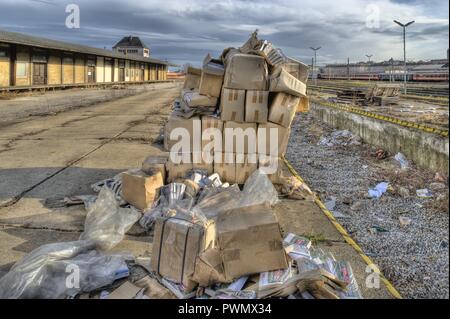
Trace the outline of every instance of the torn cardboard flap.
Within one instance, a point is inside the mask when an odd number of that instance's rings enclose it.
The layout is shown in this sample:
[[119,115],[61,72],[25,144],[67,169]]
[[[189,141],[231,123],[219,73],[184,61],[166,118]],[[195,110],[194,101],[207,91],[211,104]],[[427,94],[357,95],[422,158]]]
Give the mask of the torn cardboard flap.
[[212,248],[205,251],[197,257],[195,271],[193,276],[193,280],[198,283],[200,287],[208,287],[214,284],[227,282],[225,277],[222,258],[221,257],[220,250],[216,248]]
[[284,127],[289,128],[295,116],[301,98],[290,94],[279,92],[281,93],[276,93],[274,98],[270,106],[269,113],[269,121],[273,123],[278,124]]
[[203,66],[202,71],[208,74],[219,76],[224,76],[225,70],[224,66],[221,60],[212,58],[210,54],[207,54],[203,61]]
[[231,280],[246,275],[287,268],[288,266],[287,259],[283,248],[281,233],[278,222],[272,210],[266,205],[259,205],[255,206],[245,207],[228,211],[219,215],[217,222],[218,245],[220,248],[224,266],[225,276],[227,280]]
[[250,90],[246,92],[245,115],[245,121],[251,123],[267,123],[268,115],[268,101],[269,91],[260,91]]
[[201,69],[196,68],[192,67],[188,67],[186,71],[185,81],[183,87],[185,89],[199,89],[200,82],[201,76]]
[[246,94],[245,90],[231,89],[223,87],[220,105],[221,119],[224,121],[229,121],[244,122],[245,104],[245,98]]

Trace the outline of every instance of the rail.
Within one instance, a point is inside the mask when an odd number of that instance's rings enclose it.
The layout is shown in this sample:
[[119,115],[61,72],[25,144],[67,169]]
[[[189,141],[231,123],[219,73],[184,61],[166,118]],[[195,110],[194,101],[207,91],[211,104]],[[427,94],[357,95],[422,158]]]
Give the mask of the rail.
[[400,119],[392,117],[369,112],[359,108],[341,104],[333,103],[315,98],[311,98],[311,102],[318,104],[322,106],[329,107],[343,111],[352,113],[368,117],[398,125],[409,128],[420,130],[429,133],[435,134],[444,137],[448,138],[449,134],[448,130],[430,127],[423,124],[420,124]]

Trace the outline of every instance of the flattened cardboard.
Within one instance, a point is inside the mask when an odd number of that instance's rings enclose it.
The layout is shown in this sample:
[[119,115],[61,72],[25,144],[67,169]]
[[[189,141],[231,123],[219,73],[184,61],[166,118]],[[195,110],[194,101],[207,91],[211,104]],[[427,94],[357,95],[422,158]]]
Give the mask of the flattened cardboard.
[[231,183],[235,183],[236,175],[235,153],[223,153],[217,152],[214,156],[214,172],[220,175],[221,181]]
[[134,299],[143,288],[138,287],[128,281],[126,281],[120,286],[108,295],[107,299]]
[[245,122],[252,123],[267,123],[268,115],[268,101],[269,91],[260,91],[250,90],[246,92],[245,115]]
[[217,97],[212,97],[204,95],[201,95],[200,93],[193,91],[187,91],[183,90],[182,93],[182,97],[183,101],[189,108],[202,107],[214,107],[217,105],[218,99]]
[[216,235],[215,223],[211,221],[205,226],[192,223],[181,218],[175,217],[168,218],[162,217],[156,218],[153,246],[151,264],[153,271],[169,280],[182,284],[185,288],[185,292],[190,292],[195,288],[196,284],[192,279],[194,273],[196,260],[197,256],[207,249],[215,247]]
[[289,128],[295,116],[299,102],[301,98],[296,96],[285,93],[279,92],[281,93],[276,93],[269,110],[269,121],[273,123],[278,124],[284,127]]
[[[258,124],[258,154],[263,154],[273,156],[283,156],[286,152],[289,140],[291,129],[269,122],[267,124]],[[271,129],[276,127],[278,134],[276,141],[279,143],[271,143],[270,136],[271,138]],[[260,148],[260,143],[265,144],[265,151],[261,146]],[[276,152],[276,147],[278,149]]]
[[[223,140],[223,151],[228,153],[251,154],[255,154],[257,150],[257,123],[240,123],[232,121],[228,121],[224,123]],[[243,141],[243,150],[238,148],[238,141]],[[232,145],[232,148],[229,150],[226,145]]]
[[153,202],[157,199],[160,187],[164,186],[164,180],[160,170],[155,170],[152,175],[148,175],[140,170],[135,170],[122,173],[121,177],[122,179],[122,195],[125,201],[138,209],[143,210],[152,206]]
[[257,155],[255,154],[248,155],[248,154],[242,156],[241,158],[240,154],[236,155],[236,183],[239,184],[244,184],[253,172],[257,170],[258,166],[258,164]]
[[246,275],[287,268],[288,266],[286,255],[282,243],[282,237],[279,225],[275,215],[271,209],[265,205],[254,206],[237,209],[225,212],[219,215],[217,222],[218,247],[220,247],[226,279],[231,280]]
[[270,87],[269,92],[282,92],[301,97],[306,95],[306,84],[300,81],[292,75],[288,73],[285,69],[281,67],[277,67],[272,74],[270,80]]
[[221,119],[224,121],[229,121],[244,122],[245,106],[245,98],[246,94],[245,90],[230,89],[223,87],[220,105]]
[[226,66],[224,82],[224,87],[233,89],[250,90],[258,90],[263,91],[267,90],[268,76],[267,66],[264,57],[254,55],[238,53],[229,53],[226,58]]

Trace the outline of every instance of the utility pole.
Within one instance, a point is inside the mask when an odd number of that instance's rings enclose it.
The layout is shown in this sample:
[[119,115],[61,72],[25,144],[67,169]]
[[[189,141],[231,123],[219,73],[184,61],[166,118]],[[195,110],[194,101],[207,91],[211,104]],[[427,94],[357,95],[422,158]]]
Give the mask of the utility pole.
[[366,56],[368,59],[368,69],[369,81],[370,83],[371,78],[370,65],[371,67],[370,63],[371,65],[371,57],[374,55],[366,55]]
[[313,77],[315,80],[315,84],[317,87],[317,73],[314,77],[316,67],[317,65],[317,51],[321,49],[321,47],[313,48],[315,47],[309,47],[314,51],[314,55],[313,72]]
[[347,63],[347,78],[349,82],[350,80],[350,59],[348,56]]
[[411,21],[405,24],[403,24],[396,20],[394,20],[394,24],[395,23],[401,27],[403,28],[403,38],[404,56],[404,93],[406,96],[407,92],[407,73],[406,54],[406,28],[415,22],[416,21]]

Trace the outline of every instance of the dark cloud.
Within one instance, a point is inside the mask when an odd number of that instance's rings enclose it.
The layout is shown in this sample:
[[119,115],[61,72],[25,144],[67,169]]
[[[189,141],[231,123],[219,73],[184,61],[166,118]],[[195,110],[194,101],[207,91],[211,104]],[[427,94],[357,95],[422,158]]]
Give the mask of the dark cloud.
[[[312,55],[311,46],[323,46],[318,55],[320,62],[344,61],[348,56],[353,60],[363,60],[365,55],[372,52],[378,60],[401,56],[401,29],[392,22],[393,17],[406,20],[417,16],[419,21],[408,29],[408,42],[415,50],[411,52],[412,58],[419,59],[437,58],[443,56],[448,45],[448,12],[448,2],[434,0],[425,2],[421,0],[408,0],[374,1],[370,2],[380,6],[381,19],[379,28],[367,28],[366,23],[366,2],[362,0],[343,1],[307,0],[300,2],[294,0],[270,1],[233,1],[229,0],[215,1],[190,0],[160,1],[77,0],[69,1],[43,0],[0,0],[0,28],[109,49],[124,35],[137,35],[151,47],[154,56],[181,64],[187,62],[199,64],[206,53],[219,54],[225,47],[241,45],[253,30],[258,28],[261,35],[283,49],[288,54],[309,63]],[[81,12],[81,29],[67,29],[64,24],[66,17],[65,6],[70,3],[79,4]]]

